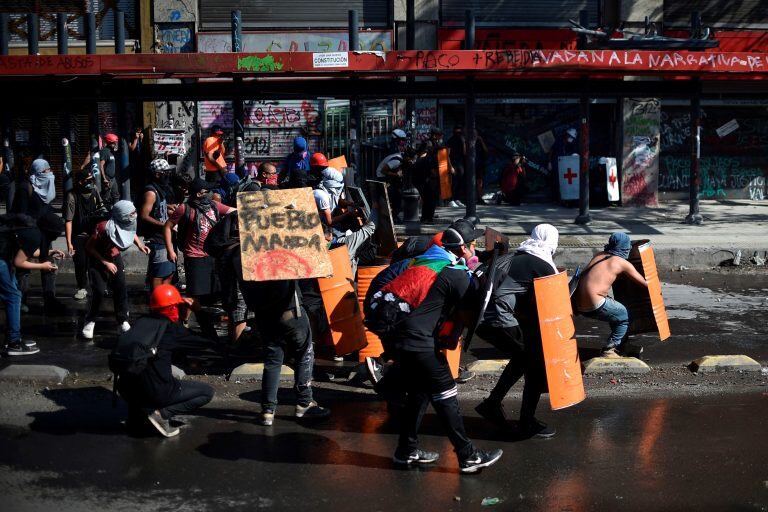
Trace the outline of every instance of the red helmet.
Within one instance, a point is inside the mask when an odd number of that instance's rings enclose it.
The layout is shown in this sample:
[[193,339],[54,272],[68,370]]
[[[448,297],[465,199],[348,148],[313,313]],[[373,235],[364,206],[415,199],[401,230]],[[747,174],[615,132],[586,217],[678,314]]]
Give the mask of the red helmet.
[[106,143],[114,143],[118,142],[118,136],[113,133],[108,133],[107,135],[106,133],[105,139]]
[[310,159],[310,167],[328,167],[328,161],[325,155],[321,153],[314,153]]
[[150,310],[154,311],[184,303],[184,301],[176,287],[169,284],[163,284],[156,287],[152,292],[150,298]]

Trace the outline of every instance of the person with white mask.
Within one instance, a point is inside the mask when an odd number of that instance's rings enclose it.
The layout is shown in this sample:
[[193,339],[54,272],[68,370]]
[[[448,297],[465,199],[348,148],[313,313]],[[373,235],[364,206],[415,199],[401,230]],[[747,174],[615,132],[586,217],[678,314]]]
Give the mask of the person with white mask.
[[143,253],[148,254],[150,249],[143,244],[137,235],[137,213],[132,201],[120,200],[113,206],[109,220],[100,222],[96,227],[95,231],[86,244],[86,250],[89,256],[88,264],[89,272],[88,308],[81,334],[84,339],[92,339],[94,334],[95,318],[99,314],[101,303],[107,287],[111,288],[113,297],[115,314],[118,324],[118,335],[130,330],[127,292],[124,265],[121,254],[133,244]]

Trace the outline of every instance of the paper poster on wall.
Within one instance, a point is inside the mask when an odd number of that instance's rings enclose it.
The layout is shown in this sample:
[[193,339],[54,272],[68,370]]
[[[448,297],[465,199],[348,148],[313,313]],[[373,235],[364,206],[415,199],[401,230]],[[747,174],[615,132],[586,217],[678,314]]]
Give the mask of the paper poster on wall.
[[622,195],[623,204],[634,206],[658,206],[659,163],[658,161],[660,142],[661,116],[660,101],[655,98],[625,98],[623,115],[624,121]]
[[329,276],[333,271],[320,219],[311,188],[281,190],[264,190],[256,192],[242,192],[237,195],[237,201],[243,278],[249,281],[288,280]]
[[579,179],[580,159],[579,155],[570,155],[558,157],[558,165],[560,189],[560,199],[566,201],[575,200],[579,200]]
[[349,56],[348,52],[323,52],[321,53],[313,53],[313,68],[343,68],[349,66]]
[[183,155],[186,153],[185,140],[185,130],[155,129],[152,131],[153,141],[153,153],[158,156],[165,155]]

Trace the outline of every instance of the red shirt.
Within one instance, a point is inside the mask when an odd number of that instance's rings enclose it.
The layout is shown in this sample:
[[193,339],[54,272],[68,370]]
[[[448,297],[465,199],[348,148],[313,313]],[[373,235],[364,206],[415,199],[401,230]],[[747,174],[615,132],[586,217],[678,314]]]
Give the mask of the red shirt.
[[95,244],[94,248],[98,254],[108,261],[113,262],[115,258],[119,255],[121,251],[111,240],[106,230],[107,221],[103,221],[96,225],[94,233],[91,237]]

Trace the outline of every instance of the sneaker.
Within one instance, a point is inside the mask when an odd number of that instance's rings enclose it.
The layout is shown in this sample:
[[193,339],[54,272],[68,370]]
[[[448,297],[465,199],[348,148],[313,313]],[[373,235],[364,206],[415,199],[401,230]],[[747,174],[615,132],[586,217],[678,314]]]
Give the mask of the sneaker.
[[556,433],[555,429],[539,421],[535,419],[525,422],[521,422],[519,428],[519,432],[522,437],[529,438],[534,438],[547,439],[553,437]]
[[470,457],[460,462],[460,473],[476,473],[482,468],[490,466],[499,460],[503,454],[503,452],[500,448],[489,452],[478,450]]
[[6,355],[11,356],[32,355],[41,352],[38,348],[25,345],[22,341],[18,341],[10,343],[6,346]]
[[267,411],[262,411],[260,419],[260,424],[264,426],[272,426],[274,421],[274,415],[275,417],[274,411],[266,410]]
[[37,343],[35,341],[31,340],[21,340],[21,343],[27,347],[37,347]]
[[458,207],[462,207],[463,208],[467,206],[459,200],[455,200],[456,205],[458,205]]
[[175,436],[179,434],[179,429],[177,428],[171,427],[169,421],[163,418],[159,411],[155,410],[150,414],[147,417],[150,422],[163,436],[167,437],[171,437]]
[[73,296],[74,300],[85,300],[87,297],[87,290],[85,289],[77,289],[77,290]]
[[485,400],[475,407],[475,410],[478,414],[492,423],[504,427],[508,426],[508,420],[502,404],[489,401],[490,400]]
[[641,346],[635,346],[631,345],[627,340],[623,340],[616,349],[616,352],[620,355],[624,357],[635,357],[639,358],[642,354],[645,348]]
[[430,464],[438,461],[440,457],[438,453],[417,449],[406,455],[402,455],[396,450],[392,460],[397,464],[409,466],[412,464]]
[[344,362],[344,357],[342,356],[334,355],[332,358],[333,361],[336,362]]
[[600,357],[604,358],[613,359],[618,359],[622,358],[622,355],[615,349],[617,348],[608,348],[606,349],[605,349],[601,352]]
[[131,327],[128,321],[123,321],[118,328],[118,335],[121,334],[125,333],[129,331]]
[[299,418],[316,419],[324,418],[330,415],[330,409],[319,406],[314,400],[304,407],[298,403],[295,408],[295,417]]
[[366,357],[365,360],[366,367],[370,381],[374,385],[380,381],[382,377],[382,365],[378,362],[376,358],[372,357]]
[[458,208],[460,207],[458,203],[454,200],[453,200],[448,203],[448,205],[449,207]]
[[457,383],[465,383],[474,378],[475,376],[474,372],[469,371],[463,366],[459,366],[459,376],[455,379]]
[[94,334],[95,322],[91,321],[92,322],[86,322],[81,331],[81,334],[84,339],[93,339]]

